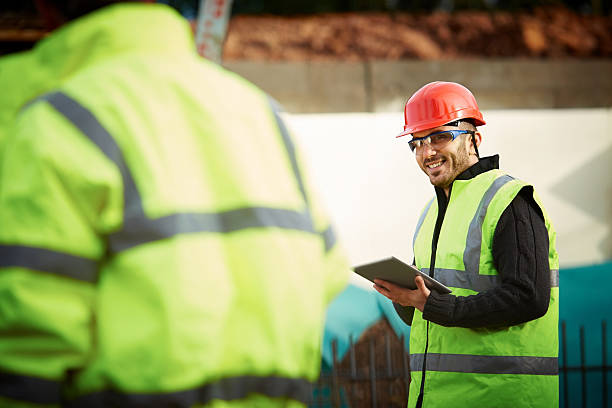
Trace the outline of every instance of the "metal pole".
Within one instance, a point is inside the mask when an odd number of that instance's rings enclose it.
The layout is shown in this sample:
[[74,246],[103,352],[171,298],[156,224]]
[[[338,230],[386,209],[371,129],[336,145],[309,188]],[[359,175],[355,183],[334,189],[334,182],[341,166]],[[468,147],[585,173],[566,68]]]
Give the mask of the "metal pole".
[[564,386],[563,395],[563,402],[564,402],[563,406],[566,408],[569,406],[569,401],[568,397],[569,393],[568,386],[568,373],[567,348],[566,325],[566,321],[562,321],[561,325],[562,329],[562,349],[563,363],[562,367],[563,377],[563,388]]
[[390,336],[389,332],[386,332],[385,335],[386,360],[387,370],[387,378],[389,381],[389,396],[393,396],[393,371],[391,353]]
[[338,372],[337,349],[337,339],[332,340],[332,353],[333,357],[332,368],[332,395],[333,407],[340,408],[340,399],[338,379]]
[[583,408],[587,408],[587,391],[586,389],[587,385],[586,380],[586,374],[585,341],[584,326],[580,326],[580,342],[581,364],[582,390],[582,404]]
[[351,393],[351,399],[350,403],[354,403],[356,398],[356,392],[357,370],[356,365],[355,346],[353,342],[353,335],[351,334],[349,338],[350,350],[349,348],[350,364],[350,371]]
[[602,322],[602,371],[603,393],[603,398],[602,407],[607,408],[607,351],[607,347],[606,322],[604,319]]
[[376,376],[375,355],[374,340],[370,338],[369,346],[370,368],[371,395],[371,406],[374,408],[378,407],[377,406],[376,383]]
[[410,376],[408,360],[408,353],[406,353],[404,342],[405,342],[404,335],[402,335],[400,339],[401,344],[402,348],[402,374],[403,380],[405,387],[406,393],[406,397],[408,397],[409,392]]
[[196,24],[196,31],[195,40],[198,53],[204,57],[219,64],[222,62],[222,57],[223,47],[226,35],[229,18],[231,11],[231,6],[232,0],[200,0],[198,14]]

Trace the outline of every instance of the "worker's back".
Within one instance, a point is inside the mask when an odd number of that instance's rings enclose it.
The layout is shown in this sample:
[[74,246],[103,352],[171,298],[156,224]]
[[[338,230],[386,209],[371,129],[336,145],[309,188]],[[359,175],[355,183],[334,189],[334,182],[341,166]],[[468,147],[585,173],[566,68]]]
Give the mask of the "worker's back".
[[[195,56],[186,25],[164,6],[118,5],[98,11],[57,32],[38,48],[75,73],[64,83],[23,110],[4,160],[0,242],[31,254],[50,254],[65,263],[60,269],[30,264],[13,255],[0,277],[0,289],[16,298],[12,314],[0,309],[0,328],[7,331],[24,322],[41,333],[35,365],[25,357],[30,349],[19,337],[1,339],[0,367],[11,375],[40,378],[61,384],[70,369],[69,399],[84,405],[180,403],[185,406],[213,401],[235,400],[239,406],[271,405],[270,397],[283,406],[285,397],[305,401],[318,374],[322,323],[327,303],[343,286],[348,271],[330,233],[329,224],[313,198],[284,125],[265,94],[243,80]],[[23,175],[24,163],[34,163],[34,170]],[[61,58],[64,50],[81,58]],[[24,287],[23,282],[36,279],[37,284]]]

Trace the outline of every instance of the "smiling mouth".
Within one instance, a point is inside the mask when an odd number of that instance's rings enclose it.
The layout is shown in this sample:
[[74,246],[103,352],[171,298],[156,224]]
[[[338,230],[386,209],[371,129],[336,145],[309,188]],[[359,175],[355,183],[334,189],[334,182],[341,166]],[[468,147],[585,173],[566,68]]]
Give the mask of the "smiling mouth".
[[442,160],[437,160],[426,164],[425,166],[429,169],[434,169],[440,167],[443,163],[444,165],[445,160],[441,159]]

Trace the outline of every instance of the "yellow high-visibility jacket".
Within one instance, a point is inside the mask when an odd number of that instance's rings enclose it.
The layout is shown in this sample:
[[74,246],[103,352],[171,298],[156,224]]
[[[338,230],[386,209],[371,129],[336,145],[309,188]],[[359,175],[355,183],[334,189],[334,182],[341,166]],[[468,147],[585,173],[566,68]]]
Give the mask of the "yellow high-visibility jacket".
[[0,58],[0,152],[3,141],[11,131],[11,126],[17,112],[23,104],[27,102],[36,96],[41,87],[38,81],[44,70],[34,69],[35,63],[32,51],[25,51],[8,55]]
[[310,384],[319,376],[321,339],[326,306],[348,280],[349,268],[335,240],[327,218],[304,175],[299,156],[280,117],[267,95],[246,81],[197,56],[189,26],[178,14],[164,4],[124,4],[108,6],[62,27],[37,45],[31,53],[51,71],[59,73],[51,90],[41,94],[20,110],[11,134],[5,139],[0,171],[0,405],[27,404],[86,406],[302,406],[311,394]]

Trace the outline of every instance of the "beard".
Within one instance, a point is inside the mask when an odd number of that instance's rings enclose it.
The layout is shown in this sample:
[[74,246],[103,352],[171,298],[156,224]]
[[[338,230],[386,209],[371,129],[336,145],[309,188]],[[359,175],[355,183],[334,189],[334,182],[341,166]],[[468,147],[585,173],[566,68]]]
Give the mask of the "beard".
[[[464,142],[460,144],[456,152],[446,152],[438,154],[423,161],[421,168],[428,176],[432,185],[444,189],[448,188],[459,174],[461,173],[471,166],[469,158],[469,154]],[[430,170],[427,166],[438,162],[443,162],[440,166]]]

